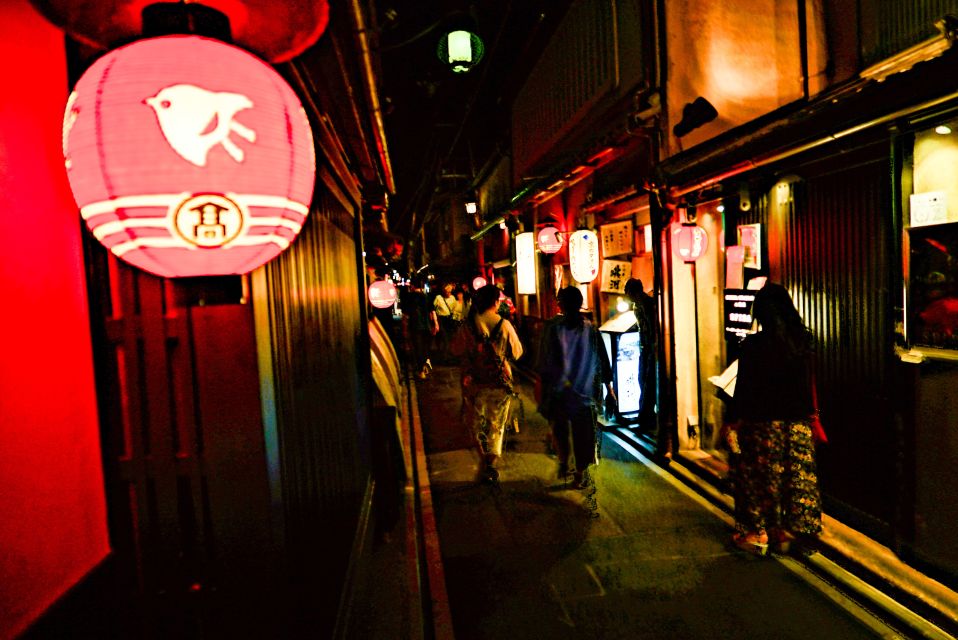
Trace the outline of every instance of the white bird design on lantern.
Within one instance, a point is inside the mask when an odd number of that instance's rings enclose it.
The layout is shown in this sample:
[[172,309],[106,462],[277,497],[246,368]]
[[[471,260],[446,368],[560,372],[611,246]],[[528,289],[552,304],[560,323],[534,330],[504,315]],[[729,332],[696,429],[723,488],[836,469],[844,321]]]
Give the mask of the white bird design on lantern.
[[231,140],[230,135],[235,133],[249,142],[255,142],[257,136],[254,131],[234,120],[235,114],[254,105],[246,95],[228,92],[214,92],[189,84],[177,84],[162,89],[154,96],[142,101],[155,111],[163,135],[174,151],[196,166],[206,166],[209,151],[219,143],[236,162],[242,162],[245,157],[244,151]]

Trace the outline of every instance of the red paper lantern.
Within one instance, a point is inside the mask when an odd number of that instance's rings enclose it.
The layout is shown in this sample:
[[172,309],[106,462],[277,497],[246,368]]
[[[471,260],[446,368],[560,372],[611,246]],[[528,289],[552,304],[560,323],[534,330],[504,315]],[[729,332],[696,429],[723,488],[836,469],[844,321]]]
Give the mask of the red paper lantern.
[[476,276],[472,281],[472,286],[475,291],[487,285],[488,283],[486,279],[482,276]]
[[673,252],[676,257],[684,261],[689,262],[696,261],[705,254],[708,246],[708,237],[707,232],[703,228],[696,225],[682,225],[674,228],[672,235],[672,242]]
[[281,253],[298,234],[308,214],[315,177],[314,145],[307,117],[295,93],[269,65],[243,50],[218,41],[195,36],[171,36],[135,42],[104,55],[82,76],[69,100],[64,120],[64,151],[70,184],[84,220],[97,239],[125,262],[164,277],[239,274],[248,273]]
[[537,233],[537,243],[541,252],[547,254],[554,254],[560,250],[563,245],[561,233],[555,226],[545,226]]
[[[317,41],[327,27],[329,10],[328,0],[286,0],[279,2],[272,0],[202,0],[202,4],[223,14],[228,18],[233,41],[251,51],[274,63],[288,60],[300,54]],[[139,38],[143,34],[142,12],[145,7],[155,4],[159,0],[31,0],[32,4],[49,20],[78,40],[96,48],[109,49],[117,44]]]
[[378,309],[385,309],[395,304],[398,298],[398,291],[391,280],[379,280],[370,284],[368,291],[368,298],[372,306]]

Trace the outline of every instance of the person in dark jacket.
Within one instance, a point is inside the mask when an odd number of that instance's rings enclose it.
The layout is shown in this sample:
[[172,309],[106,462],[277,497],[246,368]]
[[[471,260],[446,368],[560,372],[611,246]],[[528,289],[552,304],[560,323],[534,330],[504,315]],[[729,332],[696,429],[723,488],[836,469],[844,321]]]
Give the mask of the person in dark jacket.
[[730,468],[735,504],[734,515],[737,532],[733,537],[733,545],[763,556],[771,543],[784,552],[795,537],[816,537],[821,531],[821,508],[816,469],[812,424],[816,417],[812,370],[813,336],[803,323],[786,289],[778,284],[768,283],[756,295],[751,313],[762,329],[745,338],[741,345],[734,403],[739,420],[730,432],[733,455]]
[[564,479],[570,471],[570,454],[574,455],[575,465],[573,481],[576,488],[588,488],[592,482],[587,470],[597,462],[597,433],[596,408],[600,398],[600,383],[604,383],[609,394],[614,396],[611,384],[612,376],[610,363],[597,329],[591,321],[583,317],[580,311],[583,300],[581,292],[575,287],[567,287],[559,290],[558,301],[561,313],[548,324],[544,332],[539,353],[538,371],[541,383],[541,400],[538,411],[550,421],[559,463],[559,478]]

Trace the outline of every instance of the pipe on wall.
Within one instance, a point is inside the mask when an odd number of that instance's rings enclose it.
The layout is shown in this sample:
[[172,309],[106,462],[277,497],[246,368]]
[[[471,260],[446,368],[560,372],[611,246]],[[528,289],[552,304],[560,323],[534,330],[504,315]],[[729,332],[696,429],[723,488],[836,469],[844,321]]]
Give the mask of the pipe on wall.
[[395,182],[387,145],[382,109],[379,99],[375,79],[367,30],[360,0],[350,0],[350,8],[352,12],[355,26],[358,45],[360,50],[361,66],[364,87],[371,111],[373,130],[377,149],[384,174],[385,185],[389,193],[395,193]]

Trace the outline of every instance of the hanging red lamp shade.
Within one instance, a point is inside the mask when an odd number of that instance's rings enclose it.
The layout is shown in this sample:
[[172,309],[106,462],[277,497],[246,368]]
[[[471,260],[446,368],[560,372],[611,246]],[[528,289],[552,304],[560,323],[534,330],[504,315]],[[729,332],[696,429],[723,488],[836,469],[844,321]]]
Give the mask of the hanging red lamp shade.
[[540,229],[537,235],[537,242],[540,252],[547,254],[554,254],[562,248],[563,244],[561,233],[555,226],[547,226]]
[[69,182],[82,216],[94,236],[121,259],[144,270],[164,277],[244,274],[282,253],[299,233],[309,211],[315,177],[314,145],[307,117],[295,93],[269,65],[240,48],[199,36],[169,36],[138,41],[102,56],[80,79],[66,107],[63,140]]
[[678,258],[686,262],[692,262],[697,260],[705,254],[708,246],[708,237],[707,232],[703,228],[696,225],[683,224],[674,228],[672,232],[672,246],[674,255]]
[[485,277],[481,276],[475,276],[472,281],[472,286],[473,290],[477,290],[489,284]]
[[368,298],[371,305],[378,309],[385,309],[395,304],[399,296],[398,291],[394,284],[391,280],[379,280],[370,284],[368,291]]
[[[229,21],[233,42],[274,63],[286,61],[300,54],[317,41],[327,27],[329,11],[328,0],[286,0],[279,2],[273,0],[203,0],[202,3],[181,3],[186,5],[199,4],[222,13]],[[176,6],[178,2],[158,2],[154,0],[31,0],[32,4],[49,20],[79,41],[96,48],[107,49],[140,37],[144,33],[142,15],[144,8],[161,4]]]

